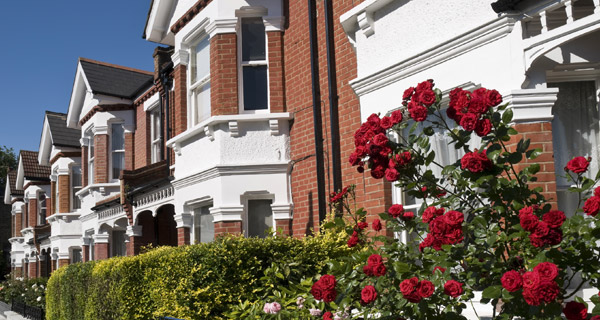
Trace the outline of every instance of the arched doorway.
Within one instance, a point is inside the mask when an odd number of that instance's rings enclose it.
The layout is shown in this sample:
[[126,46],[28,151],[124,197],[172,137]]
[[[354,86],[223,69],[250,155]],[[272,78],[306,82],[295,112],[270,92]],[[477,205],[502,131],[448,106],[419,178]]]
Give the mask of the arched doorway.
[[156,242],[157,246],[178,246],[176,223],[174,219],[175,211],[173,205],[169,204],[161,207],[157,209],[155,218],[154,223]]

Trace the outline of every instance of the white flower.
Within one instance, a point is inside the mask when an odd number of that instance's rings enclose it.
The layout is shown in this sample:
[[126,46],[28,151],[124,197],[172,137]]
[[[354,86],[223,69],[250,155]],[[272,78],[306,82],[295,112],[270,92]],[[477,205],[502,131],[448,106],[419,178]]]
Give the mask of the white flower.
[[321,316],[322,312],[320,309],[309,309],[309,311],[310,315],[315,316]]
[[303,307],[303,303],[305,302],[305,298],[304,298],[300,296],[296,298],[298,299],[297,300],[296,302],[298,306],[299,309],[302,309]]
[[23,294],[22,292],[21,296],[25,296],[24,292]]
[[41,296],[36,299],[39,303],[42,299],[42,298]]
[[266,303],[264,306],[263,311],[268,314],[276,314],[281,310],[281,306],[280,304],[276,302],[271,302],[273,303]]

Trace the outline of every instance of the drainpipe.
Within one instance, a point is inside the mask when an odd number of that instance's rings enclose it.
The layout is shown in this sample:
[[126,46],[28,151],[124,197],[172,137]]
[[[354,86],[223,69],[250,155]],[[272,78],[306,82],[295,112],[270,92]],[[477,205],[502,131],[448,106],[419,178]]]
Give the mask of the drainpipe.
[[341,170],[339,125],[338,102],[339,98],[337,88],[336,66],[334,42],[333,13],[332,0],[325,0],[324,2],[326,33],[327,65],[328,77],[329,100],[330,122],[332,160],[333,178],[334,191],[339,192],[342,188],[342,177]]
[[316,0],[308,0],[309,31],[310,37],[310,47],[311,69],[313,108],[314,132],[315,139],[316,161],[319,218],[319,222],[325,221],[326,211],[324,168],[323,145],[321,106],[321,98],[319,77],[317,40],[316,19]]
[[[165,109],[164,118],[161,113],[161,126],[165,123],[166,118],[166,136],[162,143],[161,148],[161,152],[165,152],[164,149],[164,142],[170,140],[170,134],[171,130],[170,123],[169,111],[170,105],[170,99],[169,92],[172,80],[169,77],[167,71],[173,67],[173,63],[171,60],[165,67],[160,70],[160,80],[163,87],[165,91]],[[167,168],[168,176],[170,176],[170,163],[171,153],[167,149],[166,154]],[[162,99],[158,100],[162,103]]]

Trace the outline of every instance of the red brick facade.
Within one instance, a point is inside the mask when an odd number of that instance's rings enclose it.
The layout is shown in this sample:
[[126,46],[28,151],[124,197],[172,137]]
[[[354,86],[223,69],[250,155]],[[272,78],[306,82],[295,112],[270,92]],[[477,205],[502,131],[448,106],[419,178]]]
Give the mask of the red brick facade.
[[108,150],[109,142],[109,136],[106,134],[96,134],[94,137],[94,183],[107,183],[109,178],[109,148]]
[[110,249],[109,243],[96,243],[94,247],[95,251],[94,256],[95,260],[103,260],[109,258],[110,256],[109,247]]
[[233,234],[242,234],[243,231],[242,226],[242,222],[240,221],[227,221],[223,222],[215,222],[214,225],[214,233],[217,237],[217,235]]
[[56,181],[52,181],[51,184],[51,193],[49,201],[49,210],[47,210],[47,216],[49,216],[57,212],[55,194],[56,196],[56,191],[57,185]]
[[270,107],[270,111],[273,113],[282,112],[286,112],[285,99],[285,82],[283,64],[284,66],[284,59],[283,32],[276,31],[267,32],[267,36],[269,81]]
[[17,213],[13,216],[15,216],[14,235],[16,237],[20,237],[22,236],[21,232],[22,228],[22,213]]
[[29,278],[34,278],[38,277],[38,263],[36,262],[29,262],[28,270],[28,274]]
[[70,175],[58,175],[58,188],[59,194],[58,209],[58,213],[67,213],[71,212],[70,204],[71,200],[70,189]]
[[187,67],[183,65],[178,65],[174,67],[173,76],[173,81],[175,89],[173,91],[172,112],[171,116],[173,120],[171,125],[173,129],[172,136],[175,136],[183,132],[187,129],[187,84],[186,80],[187,74]]
[[88,170],[88,147],[86,146],[82,146],[81,151],[82,155],[81,153],[82,168],[81,166],[82,172],[82,187],[86,187],[90,183],[89,179]]
[[70,263],[69,259],[58,259],[58,268],[62,268],[61,267],[69,265]]
[[190,243],[190,228],[184,227],[179,227],[181,228],[177,228],[178,244],[178,246],[187,245],[191,244]]
[[33,227],[37,225],[37,220],[38,204],[38,200],[36,199],[29,199],[28,212],[28,227]]
[[211,116],[239,114],[238,97],[238,79],[237,48],[237,36],[234,32],[229,34],[218,34],[211,38],[210,43],[210,58],[211,90]]

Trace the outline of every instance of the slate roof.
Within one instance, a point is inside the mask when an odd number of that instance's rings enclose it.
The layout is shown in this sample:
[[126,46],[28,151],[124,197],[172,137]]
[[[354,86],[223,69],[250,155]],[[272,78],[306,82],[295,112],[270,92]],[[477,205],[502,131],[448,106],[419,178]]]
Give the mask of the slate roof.
[[101,62],[80,57],[79,61],[84,73],[93,93],[103,94],[122,98],[133,99],[138,92],[152,84],[153,80],[153,73],[149,72]]
[[68,128],[66,122],[67,114],[48,111],[46,111],[46,116],[50,130],[50,132],[53,146],[73,147],[80,148],[81,129],[76,129]]
[[10,194],[12,195],[19,196],[23,196],[24,192],[23,190],[18,190],[16,189],[16,185],[17,171],[16,170],[12,170],[8,172],[9,185],[10,189]]
[[497,1],[491,4],[492,8],[496,13],[500,13],[515,10],[517,4],[518,4],[524,0],[497,0]]
[[31,151],[21,150],[20,155],[21,160],[23,164],[24,173],[24,177],[30,180],[43,181],[49,180],[51,172],[51,167],[39,165],[38,160],[38,152]]

